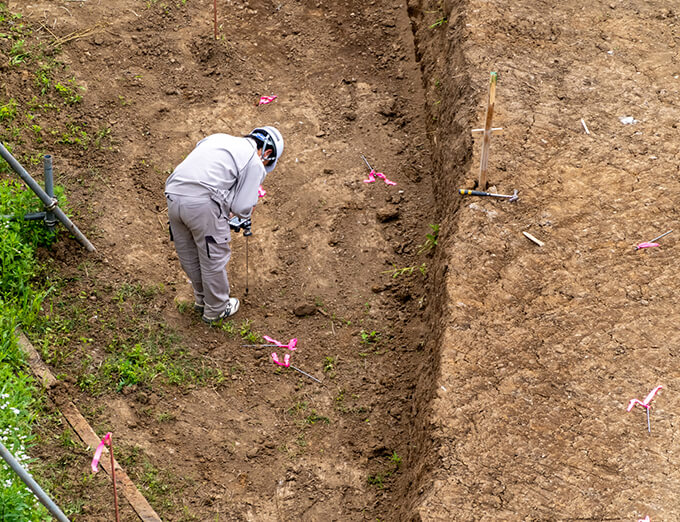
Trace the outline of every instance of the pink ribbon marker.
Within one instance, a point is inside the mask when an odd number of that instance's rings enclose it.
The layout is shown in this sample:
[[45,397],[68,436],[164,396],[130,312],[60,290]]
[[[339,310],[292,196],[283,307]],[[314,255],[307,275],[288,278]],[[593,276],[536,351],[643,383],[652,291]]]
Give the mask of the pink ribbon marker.
[[[297,342],[297,338],[291,339],[288,344],[283,344],[276,340],[264,334],[263,339],[277,346],[282,348],[286,348],[292,351],[296,350]],[[281,362],[277,354],[274,351],[271,355],[274,363],[280,366],[286,367],[290,367],[290,359],[291,357],[289,353],[284,354],[283,362]]]
[[648,430],[651,434],[651,429],[649,413],[650,405],[651,402],[654,397],[663,386],[659,385],[650,392],[643,401],[634,398],[630,400],[627,410],[629,412],[633,409],[636,404],[639,404],[646,409],[647,417]]
[[278,357],[277,353],[273,352],[271,355],[272,358],[274,363],[280,366],[286,367],[286,368],[290,367],[290,355],[289,353],[285,353],[283,362],[280,361]]
[[277,97],[276,95],[272,95],[270,96],[261,96],[259,101],[257,105],[259,106],[268,104],[274,101]]
[[[271,355],[273,362],[278,365],[287,368],[291,368],[308,377],[321,384],[320,380],[307,373],[291,364],[291,353],[285,353],[282,363],[276,352],[272,352]],[[297,338],[291,339],[287,345],[285,345],[274,339],[264,334],[263,339],[279,347],[288,349],[292,351],[296,350],[297,344]]]
[[109,446],[111,442],[111,437],[112,433],[108,432],[101,441],[96,449],[91,465],[93,473],[98,473],[98,464],[103,450],[105,445]]
[[644,242],[639,244],[636,246],[636,250],[642,249],[645,248],[658,247],[659,245],[656,241],[664,237],[672,232],[673,231],[672,229],[662,234],[648,242]]
[[638,519],[638,522],[650,522],[650,519],[648,515],[643,519]]
[[649,248],[661,246],[657,243],[649,242],[644,242],[642,243],[641,243],[636,246],[636,250],[642,249],[645,248]]
[[266,196],[267,193],[261,184],[258,188],[258,198],[262,198],[262,197]]
[[264,334],[263,339],[279,347],[287,348],[292,351],[296,350],[297,341],[297,337],[290,340],[288,344],[283,344],[276,340]]
[[396,185],[397,183],[390,180],[386,177],[383,173],[377,172],[373,169],[369,172],[368,177],[369,178],[362,181],[365,183],[372,183],[376,181],[376,177],[383,179],[386,184],[389,185]]
[[650,392],[642,402],[637,399],[631,399],[627,408],[627,411],[630,412],[636,404],[640,404],[642,406],[646,408],[650,408],[650,402],[658,392],[664,386],[659,385]]

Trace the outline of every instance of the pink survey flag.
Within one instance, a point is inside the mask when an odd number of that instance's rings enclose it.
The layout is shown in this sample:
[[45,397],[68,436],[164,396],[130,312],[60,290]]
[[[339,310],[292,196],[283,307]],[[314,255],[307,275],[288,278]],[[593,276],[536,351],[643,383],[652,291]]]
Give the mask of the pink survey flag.
[[641,243],[636,246],[636,250],[642,249],[645,248],[651,248],[661,246],[657,243],[651,242],[645,242]]
[[283,344],[276,340],[264,334],[263,339],[279,347],[282,347],[287,348],[292,351],[296,350],[297,341],[297,337],[290,340],[288,344]]
[[280,361],[278,355],[274,351],[271,355],[272,358],[274,363],[280,366],[286,367],[286,368],[290,366],[290,355],[289,353],[285,353],[283,362]]
[[277,95],[273,95],[269,96],[261,96],[257,105],[259,106],[261,105],[265,105],[271,103],[276,99],[277,99]]
[[266,196],[267,193],[261,184],[258,188],[258,198],[262,198],[262,197]]
[[[297,347],[297,338],[290,339],[289,344],[283,344],[276,340],[264,334],[263,339],[277,346],[277,347],[286,348],[291,351],[295,351]],[[287,353],[283,356],[283,361],[280,360],[277,353],[273,352],[271,355],[273,362],[278,365],[288,368],[290,365],[291,354]]]
[[362,181],[365,183],[372,183],[376,181],[376,177],[379,178],[383,179],[386,184],[389,185],[396,185],[396,182],[394,182],[388,179],[383,173],[377,172],[373,169],[369,172],[368,177],[369,178]]
[[91,465],[92,472],[97,474],[98,470],[98,464],[103,450],[105,445],[110,447],[111,443],[111,439],[112,433],[108,432],[101,441],[96,449]]
[[627,410],[629,413],[633,409],[636,404],[639,404],[648,410],[650,408],[650,404],[655,395],[664,387],[660,384],[650,392],[643,401],[634,398],[630,400]]

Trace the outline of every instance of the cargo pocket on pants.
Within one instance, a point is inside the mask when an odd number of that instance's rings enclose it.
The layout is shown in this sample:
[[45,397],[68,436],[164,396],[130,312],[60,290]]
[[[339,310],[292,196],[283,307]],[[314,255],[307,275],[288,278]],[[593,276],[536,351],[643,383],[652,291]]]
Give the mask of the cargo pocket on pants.
[[210,260],[211,257],[210,252],[210,244],[216,244],[216,242],[213,236],[205,236],[205,239],[207,256]]
[[228,244],[231,238],[229,237],[218,239],[211,235],[206,235],[205,238],[206,251],[208,259],[212,259],[211,252],[211,245],[215,245],[212,248],[214,253],[224,253],[225,247],[228,248]]

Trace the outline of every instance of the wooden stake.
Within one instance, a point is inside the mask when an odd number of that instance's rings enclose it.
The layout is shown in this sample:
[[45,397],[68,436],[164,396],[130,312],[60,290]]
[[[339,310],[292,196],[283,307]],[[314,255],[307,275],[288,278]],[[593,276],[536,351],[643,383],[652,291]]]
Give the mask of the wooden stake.
[[218,39],[217,24],[217,0],[214,0],[214,35],[216,41]]
[[478,185],[479,190],[486,190],[488,184],[487,177],[488,161],[490,142],[492,131],[492,120],[495,101],[495,95],[497,80],[497,72],[491,72],[490,79],[489,92],[486,116],[483,138],[482,149],[480,163],[480,171]]
[[115,461],[113,451],[113,443],[112,441],[113,437],[111,437],[109,441],[109,449],[111,465],[111,476],[113,487],[114,504],[115,512],[115,518],[116,522],[120,522],[118,504],[117,491],[115,473]]

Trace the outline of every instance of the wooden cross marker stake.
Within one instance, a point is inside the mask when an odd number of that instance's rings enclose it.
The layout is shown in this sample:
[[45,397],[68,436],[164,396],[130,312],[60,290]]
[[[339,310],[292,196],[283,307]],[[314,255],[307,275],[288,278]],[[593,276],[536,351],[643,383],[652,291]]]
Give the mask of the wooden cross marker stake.
[[483,133],[483,138],[480,162],[480,171],[478,184],[477,188],[481,190],[486,190],[488,183],[487,178],[488,160],[491,137],[492,133],[502,132],[502,128],[492,128],[492,120],[495,101],[495,95],[497,80],[497,72],[491,72],[490,79],[488,102],[487,107],[485,125],[484,129],[473,129],[472,133]]

